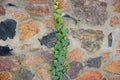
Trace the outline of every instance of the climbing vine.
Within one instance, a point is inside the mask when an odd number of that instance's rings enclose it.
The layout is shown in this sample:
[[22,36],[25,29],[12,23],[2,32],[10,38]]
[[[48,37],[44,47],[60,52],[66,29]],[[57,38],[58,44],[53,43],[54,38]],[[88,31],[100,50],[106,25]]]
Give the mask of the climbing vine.
[[52,80],[63,80],[64,77],[68,69],[68,64],[66,62],[66,53],[68,52],[67,49],[67,48],[69,44],[69,40],[67,36],[68,30],[68,29],[63,26],[63,22],[64,22],[63,18],[61,17],[62,11],[63,10],[59,9],[58,4],[59,6],[59,1],[58,0],[54,0],[54,12],[53,17],[54,15],[54,19],[56,22],[55,27],[57,32],[56,33],[56,37],[57,41],[54,47],[54,49],[53,53],[54,59],[52,63]]

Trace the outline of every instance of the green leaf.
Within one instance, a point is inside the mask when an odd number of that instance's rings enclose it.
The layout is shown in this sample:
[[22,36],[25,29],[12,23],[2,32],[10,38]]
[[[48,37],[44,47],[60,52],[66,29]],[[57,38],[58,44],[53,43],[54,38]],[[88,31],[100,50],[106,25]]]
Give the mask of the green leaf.
[[54,5],[53,7],[55,10],[58,9],[58,5]]
[[56,38],[59,42],[63,37],[63,35],[61,33],[57,33],[56,36]]
[[62,46],[65,47],[69,45],[69,40],[68,39],[64,40],[66,39],[62,39],[61,42],[62,42]]
[[52,14],[54,15],[54,19],[56,20],[60,18],[60,15],[56,13]]
[[55,26],[58,31],[63,27],[62,25],[57,23]]
[[57,9],[56,11],[58,14],[62,14],[62,10],[61,9]]
[[61,31],[62,31],[62,35],[64,35],[65,36],[68,32],[69,30],[66,28],[62,28]]
[[62,24],[64,21],[62,17],[59,17],[58,22],[60,24]]

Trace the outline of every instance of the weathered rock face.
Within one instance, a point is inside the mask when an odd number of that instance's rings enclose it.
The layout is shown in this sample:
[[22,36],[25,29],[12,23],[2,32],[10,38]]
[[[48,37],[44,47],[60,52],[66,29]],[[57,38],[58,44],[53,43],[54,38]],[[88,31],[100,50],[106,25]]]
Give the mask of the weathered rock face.
[[112,5],[114,5],[112,6],[116,9],[114,11],[118,13],[120,13],[120,0],[114,0]]
[[24,58],[22,62],[22,66],[32,69],[33,69],[37,67],[39,67],[39,66],[41,62],[41,57],[40,59],[39,55],[35,54],[27,54]]
[[0,25],[0,39],[4,40],[4,41],[9,37],[11,39],[13,39],[15,35],[16,31],[15,32],[17,23],[15,20],[11,19],[7,19],[7,20],[1,22]]
[[40,31],[39,26],[34,20],[30,20],[30,21],[22,23],[19,25],[20,39],[22,41],[31,37],[35,35]]
[[103,41],[104,35],[102,31],[100,30],[84,29],[75,30],[77,29],[71,29],[72,35],[73,37],[79,39],[81,43],[81,47],[85,49],[86,51],[90,52],[94,52],[100,49],[101,47],[101,45]]
[[13,75],[13,80],[32,80],[34,76],[34,74],[30,71],[26,69],[21,68],[20,70],[16,71]]
[[42,37],[42,39],[39,39],[41,45],[45,45],[46,46],[49,48],[51,48],[55,45],[56,41],[56,34],[55,36],[56,32],[52,31],[54,32],[52,32],[47,35]]
[[43,51],[41,50],[39,54],[41,58],[43,58],[45,62],[50,63],[52,62],[54,58],[53,57],[52,53],[51,53],[48,51]]
[[119,63],[120,65],[120,60],[115,60],[117,61],[113,61],[110,65],[105,66],[105,70],[112,73],[120,74],[120,67]]
[[39,4],[37,4],[31,3],[33,4],[29,4],[26,6],[26,10],[32,15],[49,15],[50,14],[50,10],[48,5],[42,4],[43,5]]
[[9,71],[13,70],[18,67],[18,63],[15,62],[11,60],[7,59],[2,59],[1,57],[0,62],[0,71]]
[[5,46],[0,46],[0,56],[8,56],[12,55],[11,52],[13,49],[11,49],[7,46],[9,45]]
[[83,56],[83,52],[77,48],[73,49],[70,53],[67,54],[67,58],[68,60],[77,61],[81,60]]
[[0,16],[5,15],[5,10],[3,6],[1,4],[0,6]]
[[74,61],[70,63],[70,68],[67,74],[71,79],[75,79],[79,74],[80,70],[84,69],[83,68],[83,66],[80,62]]
[[87,62],[87,66],[90,67],[100,68],[101,66],[101,57],[98,57],[94,58],[90,58]]
[[107,18],[107,13],[106,9],[107,7],[107,3],[99,1],[100,0],[86,0],[88,1],[84,0],[71,0],[72,3],[74,8],[74,12],[78,18],[79,20],[84,21],[89,24],[96,25],[103,25],[107,19],[108,17]]
[[77,80],[101,80],[102,78],[102,74],[98,71],[87,71],[89,72],[85,72],[76,79]]
[[0,72],[0,80],[12,80],[12,76],[10,72],[5,71],[1,71],[3,72]]

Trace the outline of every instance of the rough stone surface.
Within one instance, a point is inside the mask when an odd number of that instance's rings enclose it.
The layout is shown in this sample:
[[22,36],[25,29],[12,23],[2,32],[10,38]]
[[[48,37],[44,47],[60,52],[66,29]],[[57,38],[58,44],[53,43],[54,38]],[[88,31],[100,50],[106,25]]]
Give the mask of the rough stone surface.
[[83,67],[83,66],[80,62],[74,61],[70,63],[70,68],[67,74],[71,79],[75,79],[78,75],[81,69],[82,71]]
[[0,23],[0,39],[4,40],[4,41],[9,37],[11,39],[13,39],[16,33],[16,28],[17,22],[15,20],[11,19],[7,19],[3,21]]
[[87,29],[86,30],[84,29],[74,30],[76,29],[71,29],[72,35],[73,37],[79,39],[81,43],[81,47],[85,49],[86,51],[90,52],[94,52],[100,49],[101,46],[100,45],[102,44],[104,36],[103,32],[101,30],[97,30]]
[[103,1],[103,2],[98,1],[100,0],[86,0],[88,1],[84,0],[71,0],[72,3],[74,8],[74,12],[78,18],[79,20],[83,21],[83,20],[87,23],[94,25],[103,25],[107,19],[108,17],[107,18],[107,13],[106,9],[107,7],[107,3]]
[[0,72],[0,80],[12,80],[12,76],[10,72],[5,71],[1,71],[3,72]]
[[57,32],[54,31],[42,37],[42,39],[39,39],[41,45],[44,45],[48,47],[49,48],[55,47],[54,46],[56,41],[55,33]]
[[101,57],[95,57],[97,58],[92,58],[88,59],[87,64],[88,67],[92,67],[99,68],[101,67]]
[[81,60],[83,56],[83,52],[81,51],[77,48],[73,49],[70,53],[67,54],[67,58],[70,60],[77,61]]
[[15,62],[11,60],[7,59],[2,59],[1,57],[0,62],[0,71],[9,71],[13,70],[18,67],[18,63]]
[[114,61],[110,64],[106,66],[105,65],[105,70],[112,73],[120,74],[120,67],[119,63],[120,65],[120,60],[115,60],[117,61]]
[[1,4],[0,6],[0,16],[5,15],[5,10],[3,6]]
[[13,75],[13,80],[32,80],[34,76],[34,74],[29,70],[21,68],[20,70],[16,71]]
[[101,80],[103,76],[102,75],[100,72],[96,71],[87,71],[89,72],[84,72],[81,76],[80,74],[80,78],[79,76],[76,80],[91,80],[89,79],[94,80]]
[[[61,17],[64,19],[63,26],[64,27],[68,28],[69,31],[67,35],[69,39],[69,45],[67,49],[68,51],[66,55],[66,63],[69,64],[69,69],[65,76],[63,80],[120,80],[120,65],[119,67],[120,61],[120,0],[59,0],[59,7],[62,11]],[[56,23],[53,17],[53,14],[55,11],[53,7],[53,1],[57,0],[0,0],[0,80],[51,80],[51,71],[49,74],[48,72],[51,68],[51,64],[54,59],[53,55],[53,51],[56,41],[55,32],[56,34],[55,25]],[[64,17],[63,14],[67,14],[71,17]]]
[[30,69],[34,68],[33,69],[37,67],[39,67],[39,66],[41,62],[41,57],[40,59],[39,55],[35,54],[27,54],[24,58],[22,62],[22,66],[24,66],[28,68],[32,68]]
[[19,25],[20,39],[22,41],[31,37],[35,35],[40,31],[39,26],[35,21],[31,20],[30,21],[22,23]]

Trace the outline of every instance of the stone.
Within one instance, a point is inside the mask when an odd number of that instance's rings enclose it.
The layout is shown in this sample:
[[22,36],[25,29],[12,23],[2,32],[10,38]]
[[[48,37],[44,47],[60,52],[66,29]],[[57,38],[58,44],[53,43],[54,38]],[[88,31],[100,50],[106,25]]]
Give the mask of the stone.
[[0,56],[8,56],[12,55],[11,51],[14,49],[10,49],[8,45],[4,46],[0,46]]
[[13,79],[11,80],[33,80],[34,75],[35,76],[31,71],[27,69],[21,68],[21,69],[17,71],[14,73],[13,74]]
[[116,53],[119,54],[120,54],[120,42],[119,44],[116,48]]
[[103,40],[104,36],[103,31],[99,30],[87,29],[75,29],[71,28],[71,30],[73,38],[75,38],[79,39],[81,43],[81,47],[86,50],[86,51],[90,53],[98,51],[100,49],[103,42]]
[[28,4],[25,9],[28,10],[26,11],[32,15],[38,16],[43,15],[41,16],[45,15],[49,15],[50,14],[50,10],[48,5],[43,4],[31,3],[33,4]]
[[88,67],[92,67],[99,68],[101,67],[101,57],[95,57],[97,58],[92,58],[88,59],[87,64]]
[[115,9],[114,12],[120,13],[120,0],[114,0],[112,5]]
[[5,11],[4,7],[1,5],[0,6],[0,16],[4,16],[6,12]]
[[73,10],[75,14],[78,19],[79,20],[88,24],[95,25],[103,25],[106,21],[108,18],[108,13],[106,9],[107,7],[107,3],[105,1],[95,0],[71,0],[73,6]]
[[68,60],[77,61],[81,60],[83,56],[83,52],[77,48],[73,49],[70,53],[67,54],[67,58]]
[[17,62],[7,59],[0,58],[0,71],[13,71],[18,70],[16,69],[20,66],[19,65]]
[[11,11],[12,18],[13,17],[16,19],[21,21],[26,19],[30,18],[30,16],[27,12],[19,11]]
[[45,17],[42,21],[47,27],[53,29],[55,26],[55,21],[53,17]]
[[21,23],[19,26],[20,38],[18,38],[22,41],[25,41],[23,40],[28,39],[33,36],[39,33],[39,30],[40,32],[39,25],[33,20],[29,20],[31,21]]
[[83,73],[75,80],[102,80],[102,76],[103,77],[101,73],[98,71],[87,71]]
[[49,65],[45,64],[37,71],[37,73],[38,77],[43,80],[51,80],[51,73],[48,73]]
[[15,20],[11,19],[7,19],[3,21],[0,23],[0,40],[1,38],[4,42],[8,37],[11,39],[13,39],[16,33],[16,30],[15,32],[17,23]]
[[117,16],[115,16],[111,18],[110,23],[109,23],[111,27],[115,27],[118,23],[119,25],[119,17]]
[[5,71],[1,71],[3,72],[0,72],[0,80],[12,80],[12,76],[10,72]]
[[48,1],[46,0],[24,0],[27,2],[35,2],[46,3]]
[[79,74],[79,73],[81,69],[82,71],[83,67],[82,63],[75,61],[74,61],[69,64],[70,66],[70,67],[67,73],[67,74],[71,79],[75,79]]
[[66,11],[70,9],[70,7],[69,0],[58,0],[59,4],[59,8],[64,11]]
[[23,66],[28,68],[33,69],[37,67],[39,67],[40,63],[41,65],[42,59],[38,56],[40,55],[34,54],[27,54],[24,58],[21,63],[22,65]]
[[48,51],[41,50],[39,54],[42,59],[44,59],[45,62],[50,63],[52,62],[54,58],[53,57],[52,53]]
[[120,74],[120,60],[116,60],[114,61],[108,65],[105,66],[104,69],[109,72],[113,73]]
[[42,37],[42,39],[38,39],[41,45],[44,45],[49,48],[55,47],[54,46],[57,40],[56,39],[56,34],[55,36],[56,32],[54,31],[53,31],[48,34]]
[[113,38],[112,33],[113,32],[109,33],[108,38],[108,46],[111,47],[112,45]]

